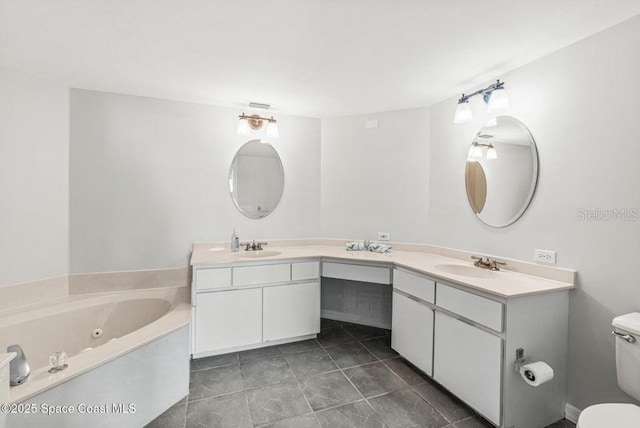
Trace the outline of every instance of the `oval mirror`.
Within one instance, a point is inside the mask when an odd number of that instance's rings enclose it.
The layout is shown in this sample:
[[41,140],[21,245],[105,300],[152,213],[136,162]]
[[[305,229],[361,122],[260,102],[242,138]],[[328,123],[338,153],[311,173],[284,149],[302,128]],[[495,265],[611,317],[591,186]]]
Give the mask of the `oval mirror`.
[[229,174],[229,185],[230,193],[234,203],[240,212],[250,218],[256,219],[266,217],[275,209],[280,200],[284,185],[284,172],[281,160],[276,150],[268,143],[262,143],[258,140],[251,140],[243,145],[236,154],[232,162]]
[[538,172],[538,157],[534,139],[526,126],[516,118],[509,116],[498,116],[485,124],[476,135],[469,150],[465,170],[465,181],[468,200],[473,211],[482,222],[493,227],[504,227],[513,223],[524,213],[532,198],[536,187]]

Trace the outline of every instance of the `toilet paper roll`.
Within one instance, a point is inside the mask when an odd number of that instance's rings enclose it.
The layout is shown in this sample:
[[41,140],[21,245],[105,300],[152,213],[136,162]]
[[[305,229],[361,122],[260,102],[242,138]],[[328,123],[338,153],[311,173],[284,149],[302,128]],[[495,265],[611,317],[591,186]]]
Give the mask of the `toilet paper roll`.
[[520,369],[520,373],[525,382],[533,386],[538,386],[547,382],[554,378],[554,371],[549,365],[541,361],[532,363],[523,365]]

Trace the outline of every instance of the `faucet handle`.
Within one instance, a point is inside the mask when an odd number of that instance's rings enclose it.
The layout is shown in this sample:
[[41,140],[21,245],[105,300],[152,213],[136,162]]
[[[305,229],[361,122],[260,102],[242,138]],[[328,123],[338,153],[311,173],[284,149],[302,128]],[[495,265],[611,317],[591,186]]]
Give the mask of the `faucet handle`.
[[500,262],[496,260],[490,260],[489,267],[490,270],[496,271],[500,270],[498,266],[499,265],[505,265],[508,263],[504,262]]
[[264,245],[268,245],[268,242],[257,242],[257,250],[263,250],[262,246]]

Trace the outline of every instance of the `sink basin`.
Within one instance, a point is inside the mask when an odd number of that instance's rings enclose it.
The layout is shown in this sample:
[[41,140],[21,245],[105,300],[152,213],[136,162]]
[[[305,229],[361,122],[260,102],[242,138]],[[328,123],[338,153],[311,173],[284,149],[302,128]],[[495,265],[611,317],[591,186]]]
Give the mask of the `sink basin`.
[[259,258],[276,256],[281,254],[282,253],[278,251],[268,250],[260,250],[258,251],[241,251],[240,253],[240,257],[253,258]]
[[452,264],[441,264],[434,266],[434,268],[443,272],[455,275],[476,278],[497,278],[498,274],[497,272],[479,268],[471,266]]

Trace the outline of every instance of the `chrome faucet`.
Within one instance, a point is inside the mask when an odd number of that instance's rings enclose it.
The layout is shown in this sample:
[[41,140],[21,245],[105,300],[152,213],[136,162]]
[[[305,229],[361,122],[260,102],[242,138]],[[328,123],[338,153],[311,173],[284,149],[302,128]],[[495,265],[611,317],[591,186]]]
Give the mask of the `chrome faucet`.
[[245,251],[261,251],[263,250],[262,246],[264,245],[268,245],[268,243],[266,242],[256,242],[254,239],[251,244],[248,242],[240,244],[246,246]]
[[23,384],[28,378],[30,374],[30,368],[28,363],[24,352],[18,344],[14,344],[7,347],[7,352],[13,352],[17,354],[15,358],[10,362],[10,386],[15,386]]
[[490,259],[489,257],[486,257],[486,262],[482,256],[477,256],[473,255],[470,257],[474,260],[474,266],[479,268],[486,269],[493,271],[500,271],[498,265],[506,265],[506,262],[500,262],[494,259]]

